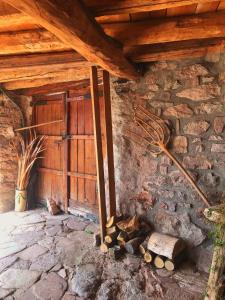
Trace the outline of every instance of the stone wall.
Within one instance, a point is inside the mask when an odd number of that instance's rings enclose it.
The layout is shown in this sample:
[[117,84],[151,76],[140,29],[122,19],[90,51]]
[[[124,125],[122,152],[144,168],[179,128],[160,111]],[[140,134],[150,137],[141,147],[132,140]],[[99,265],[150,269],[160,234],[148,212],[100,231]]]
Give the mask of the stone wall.
[[13,130],[22,126],[23,122],[29,123],[28,119],[30,114],[29,103],[28,98],[24,97],[17,98],[17,103],[12,102],[6,95],[0,94],[0,213],[14,209],[14,198],[16,182],[17,174],[17,155],[15,149],[12,145],[12,143],[16,144],[18,141],[16,136]]
[[197,60],[186,60],[174,62],[159,62],[148,64],[146,74],[137,83],[113,78],[111,83],[114,141],[115,163],[117,198],[118,206],[120,211],[131,214],[135,213],[146,216],[159,231],[181,237],[186,240],[197,261],[199,268],[206,271],[210,262],[211,246],[207,238],[210,226],[202,216],[203,202],[174,165],[164,154],[155,157],[151,155],[143,148],[127,139],[126,129],[131,129],[134,125],[132,119],[133,107],[140,104],[153,111],[167,121],[171,128],[172,134],[169,149],[194,177],[206,195],[211,204],[218,204],[225,196],[225,129],[225,55],[216,54]]

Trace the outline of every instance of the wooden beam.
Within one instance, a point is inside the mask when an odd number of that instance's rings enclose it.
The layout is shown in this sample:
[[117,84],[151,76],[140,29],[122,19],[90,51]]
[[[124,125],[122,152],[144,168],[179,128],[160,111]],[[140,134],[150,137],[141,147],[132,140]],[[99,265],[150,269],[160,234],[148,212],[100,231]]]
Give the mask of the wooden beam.
[[63,42],[78,52],[88,60],[98,65],[112,73],[120,77],[123,77],[131,79],[136,79],[139,77],[137,72],[128,60],[123,55],[122,48],[119,47],[117,43],[107,37],[104,33],[100,26],[88,13],[82,3],[78,0],[57,1],[53,0],[42,0],[38,1],[32,0],[23,0],[19,1],[15,0],[7,0],[6,2],[21,11],[32,17],[39,24],[48,30],[56,36]]
[[16,31],[33,29],[36,28],[41,27],[37,25],[32,18],[22,13],[18,12],[13,12],[12,14],[0,15],[0,32]]
[[95,16],[115,15],[120,14],[125,14],[143,12],[148,12],[156,10],[160,10],[164,9],[177,7],[200,3],[218,2],[218,0],[153,0],[124,0],[120,1],[110,0],[84,0],[85,5],[92,10]]
[[105,24],[103,27],[106,33],[113,38],[119,40],[125,46],[132,46],[163,43],[197,39],[203,39],[221,37],[225,37],[225,11],[221,11],[221,12],[202,14],[203,15],[174,17],[161,19],[131,23],[125,23]]
[[6,32],[0,33],[0,55],[5,55],[25,53],[33,53],[37,52],[39,53],[43,52],[60,51],[64,51],[72,48],[63,43],[55,36],[51,33],[43,29],[38,29],[36,30],[31,30],[15,32]]
[[[65,52],[60,52],[40,53],[36,54],[16,55],[4,56],[0,56],[0,69],[14,68],[35,66],[50,65],[62,64],[79,63],[83,62],[83,66],[86,66],[87,61],[79,54],[74,51],[63,51]],[[89,62],[87,66],[91,66]],[[0,36],[1,38],[1,33]]]
[[17,94],[20,95],[31,96],[36,95],[40,95],[54,93],[62,92],[70,90],[79,90],[85,88],[90,85],[90,83],[89,79],[85,79],[83,80],[76,81],[64,82],[58,83],[46,84],[40,87],[23,88],[13,91]]
[[62,178],[63,192],[64,207],[66,214],[68,211],[69,191],[69,180],[68,176],[69,158],[69,152],[68,154],[69,148],[67,136],[68,134],[69,122],[68,118],[69,108],[67,100],[67,91],[63,96],[63,104],[62,102],[63,108],[63,117],[64,121],[63,138],[63,180]]
[[52,84],[67,82],[71,82],[83,80],[89,78],[89,73],[87,68],[79,69],[79,72],[78,70],[73,68],[74,69],[69,69],[64,71],[56,72],[52,72],[49,77],[43,78],[43,76],[40,76],[40,78],[21,80],[12,81],[4,83],[3,82],[3,86],[8,90],[13,90],[29,88],[34,87],[40,87],[45,85]]
[[92,103],[93,119],[93,123],[95,139],[96,162],[97,176],[98,189],[99,207],[99,220],[100,224],[101,240],[103,244],[104,238],[105,237],[107,217],[106,206],[105,192],[104,169],[103,155],[102,144],[101,123],[100,116],[100,109],[98,91],[98,84],[97,67],[91,67],[90,72],[91,87]]
[[112,123],[111,108],[110,87],[109,74],[107,71],[103,71],[103,96],[104,100],[105,118],[106,143],[107,161],[108,176],[109,202],[109,209],[110,217],[116,216],[116,204],[115,183],[114,159],[113,148],[113,144]]
[[215,52],[221,52],[225,50],[225,39],[219,39],[194,40],[177,42],[160,44],[125,47],[124,50],[125,55],[133,61],[137,63],[143,62],[147,62],[165,60],[174,60],[191,57],[203,57],[210,53]]

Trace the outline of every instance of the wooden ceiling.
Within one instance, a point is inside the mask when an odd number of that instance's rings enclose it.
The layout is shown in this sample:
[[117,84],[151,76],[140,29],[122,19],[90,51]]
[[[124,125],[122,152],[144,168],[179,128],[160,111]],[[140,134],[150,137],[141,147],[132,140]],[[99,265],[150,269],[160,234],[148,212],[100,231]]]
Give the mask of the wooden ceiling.
[[95,64],[110,71],[117,76],[134,79],[138,78],[139,74],[135,63],[159,60],[179,59],[185,57],[201,56],[211,51],[223,51],[225,43],[225,1],[206,0],[86,0],[82,3],[78,0],[69,0],[65,1],[55,0],[39,0],[37,5],[34,0],[10,0],[0,1],[0,81],[6,89],[13,90],[36,87],[45,85],[49,86],[58,83],[72,83],[89,77],[89,66]]

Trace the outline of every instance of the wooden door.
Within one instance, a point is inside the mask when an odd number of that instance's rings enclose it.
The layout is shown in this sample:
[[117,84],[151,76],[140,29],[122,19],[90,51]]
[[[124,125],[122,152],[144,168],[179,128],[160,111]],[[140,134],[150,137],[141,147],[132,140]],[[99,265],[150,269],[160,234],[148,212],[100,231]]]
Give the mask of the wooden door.
[[[62,136],[64,128],[63,122],[59,122],[61,123],[52,124],[40,127],[38,127],[36,131],[38,135],[46,135],[45,149],[43,157],[39,162],[36,193],[36,198],[40,201],[45,201],[49,199],[53,199],[58,205],[63,205],[63,191],[62,179],[63,161],[63,151]],[[48,122],[56,120],[63,120],[63,116],[62,101],[63,97],[62,96],[48,100],[44,97],[40,100],[34,102],[33,117],[34,115],[34,123],[37,124]]]
[[[60,119],[64,120],[60,123],[37,128],[38,134],[47,136],[46,149],[38,171],[37,199],[44,201],[48,199],[53,199],[57,204],[69,206],[69,209],[74,209],[86,212],[91,212],[97,215],[97,187],[96,164],[93,124],[92,109],[90,94],[78,95],[71,91],[66,94],[59,96],[43,97],[34,103],[34,119],[36,124]],[[100,99],[101,109],[103,111],[103,99]]]

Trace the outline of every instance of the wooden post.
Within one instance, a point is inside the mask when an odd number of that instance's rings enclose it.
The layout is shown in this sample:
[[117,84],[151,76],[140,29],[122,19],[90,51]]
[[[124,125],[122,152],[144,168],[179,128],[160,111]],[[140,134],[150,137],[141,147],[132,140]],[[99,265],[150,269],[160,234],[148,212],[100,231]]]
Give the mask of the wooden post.
[[114,165],[113,145],[112,124],[111,109],[110,88],[109,74],[107,71],[103,70],[103,95],[104,99],[105,119],[106,143],[107,157],[108,178],[109,190],[109,211],[110,217],[115,216],[116,214],[116,203],[115,186]]
[[64,206],[65,212],[68,212],[68,201],[69,191],[68,172],[68,158],[69,160],[68,151],[68,141],[67,137],[68,133],[68,108],[67,97],[67,93],[65,93],[63,97],[63,119],[64,123],[63,136],[63,178],[63,196]]
[[224,256],[225,258],[225,205],[223,202],[222,204],[212,207],[204,209],[204,214],[207,219],[212,222],[216,223],[216,227],[215,238],[214,236],[215,242],[213,256],[207,286],[206,290],[206,294],[204,300],[216,300],[223,299],[222,294],[223,296],[224,290],[224,279],[225,261]]
[[93,123],[95,139],[96,162],[97,172],[98,195],[99,205],[99,217],[101,237],[102,244],[104,241],[106,229],[106,223],[107,219],[106,212],[105,193],[104,170],[103,160],[102,143],[101,127],[100,116],[100,111],[98,91],[98,84],[97,69],[94,65],[90,70],[91,93],[92,103],[93,119]]

